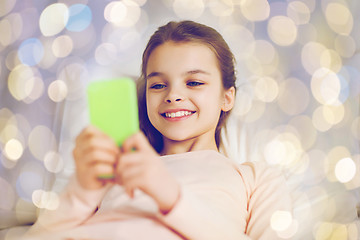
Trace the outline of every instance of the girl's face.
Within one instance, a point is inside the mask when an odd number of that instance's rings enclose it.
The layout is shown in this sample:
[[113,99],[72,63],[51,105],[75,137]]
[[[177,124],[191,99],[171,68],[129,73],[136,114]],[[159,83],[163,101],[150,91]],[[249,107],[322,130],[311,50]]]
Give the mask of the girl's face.
[[165,147],[170,142],[182,143],[191,141],[189,143],[201,142],[202,148],[212,149],[216,149],[215,136],[215,131],[221,111],[227,111],[232,108],[234,99],[234,88],[224,91],[221,76],[216,56],[208,46],[198,43],[181,43],[167,42],[154,49],[149,58],[146,70],[147,79],[146,88],[146,97],[148,117],[153,126],[163,135]]

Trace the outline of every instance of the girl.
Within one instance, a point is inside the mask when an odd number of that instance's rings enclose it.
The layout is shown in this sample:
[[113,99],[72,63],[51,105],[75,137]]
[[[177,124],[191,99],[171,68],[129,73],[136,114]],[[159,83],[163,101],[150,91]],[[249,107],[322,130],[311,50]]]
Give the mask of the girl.
[[[197,239],[203,240],[218,239],[278,239],[275,231],[270,226],[270,218],[275,211],[290,209],[289,200],[283,180],[280,176],[268,169],[252,164],[238,166],[218,152],[220,129],[234,104],[235,94],[234,58],[229,48],[219,33],[210,27],[189,21],[169,23],[159,28],[150,39],[143,54],[142,72],[139,91],[139,112],[142,131],[128,138],[119,149],[112,139],[94,127],[90,126],[84,129],[76,139],[76,145],[73,153],[76,165],[76,174],[60,197],[59,207],[54,211],[45,211],[30,230],[28,236],[36,238],[53,239]],[[115,178],[111,180],[102,180],[97,177],[102,174],[115,174]]]

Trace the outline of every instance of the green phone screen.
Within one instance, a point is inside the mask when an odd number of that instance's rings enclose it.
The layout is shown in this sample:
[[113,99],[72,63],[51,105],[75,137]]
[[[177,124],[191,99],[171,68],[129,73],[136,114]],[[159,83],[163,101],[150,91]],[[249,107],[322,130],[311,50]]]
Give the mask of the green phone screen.
[[128,78],[120,78],[118,79],[114,79],[91,82],[87,89],[90,119],[90,123],[95,126],[114,139],[118,146],[122,145],[123,141],[131,135],[138,131],[139,127],[136,85],[132,79]]

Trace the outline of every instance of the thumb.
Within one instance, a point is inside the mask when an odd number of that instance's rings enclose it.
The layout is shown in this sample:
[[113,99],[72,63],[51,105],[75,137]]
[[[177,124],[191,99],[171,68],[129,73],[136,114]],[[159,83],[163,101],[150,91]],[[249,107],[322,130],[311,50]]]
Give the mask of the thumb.
[[150,144],[148,140],[143,133],[143,132],[140,131],[132,135],[124,141],[122,147],[122,151],[126,153],[127,152],[135,151],[150,152],[156,152]]

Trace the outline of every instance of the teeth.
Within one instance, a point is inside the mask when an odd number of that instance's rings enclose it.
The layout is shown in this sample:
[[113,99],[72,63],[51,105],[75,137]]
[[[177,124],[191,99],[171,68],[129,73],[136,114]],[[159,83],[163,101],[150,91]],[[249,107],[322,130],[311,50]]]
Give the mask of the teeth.
[[166,118],[167,117],[170,118],[180,117],[187,116],[192,114],[192,112],[188,111],[177,111],[179,112],[165,113]]

